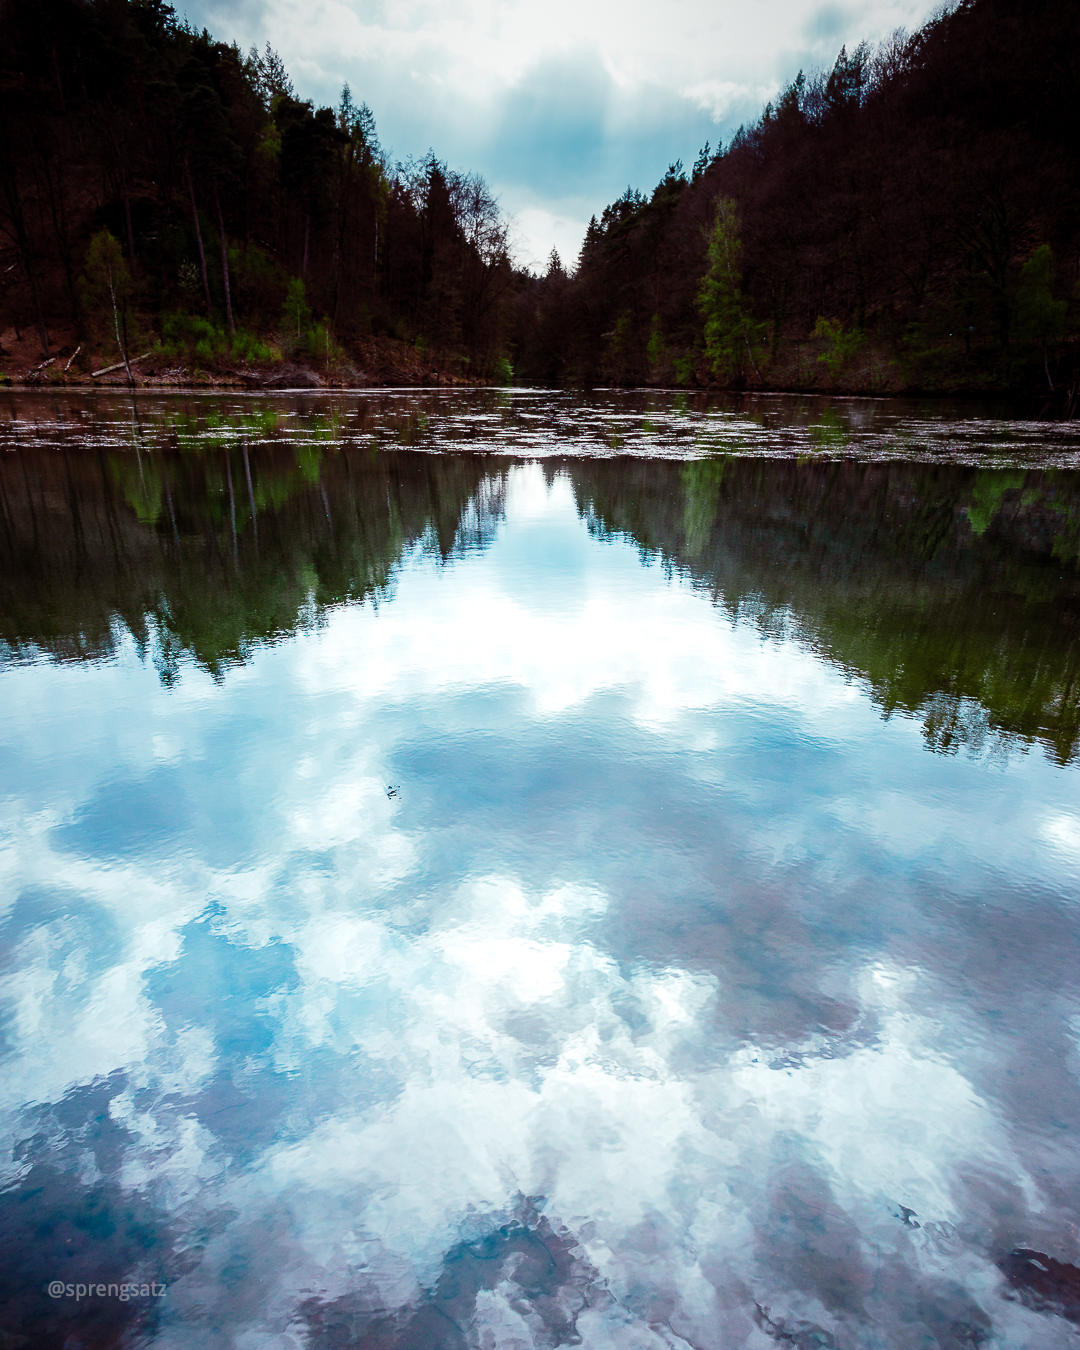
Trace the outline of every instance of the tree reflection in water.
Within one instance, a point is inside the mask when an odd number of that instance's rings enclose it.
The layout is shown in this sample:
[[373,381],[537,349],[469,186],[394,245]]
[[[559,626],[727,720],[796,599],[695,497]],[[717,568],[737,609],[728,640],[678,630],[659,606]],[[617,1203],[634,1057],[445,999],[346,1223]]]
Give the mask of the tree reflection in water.
[[[1075,977],[1080,938],[1075,909],[1079,481],[1069,429],[870,403],[767,402],[706,407],[684,397],[480,393],[272,399],[6,396],[0,430],[0,731],[7,776],[3,806],[6,1185],[0,1198],[6,1333],[46,1349],[139,1342],[180,1350],[232,1344],[425,1350],[553,1346],[952,1350],[995,1343],[1066,1347],[1077,1323]],[[58,1279],[165,1281],[158,1303],[51,1300],[42,1290]]]
[[[49,420],[49,436],[9,436],[21,451],[0,461],[6,527],[0,546],[3,581],[0,633],[10,660],[40,650],[58,659],[101,658],[114,653],[121,623],[151,656],[167,683],[186,655],[217,675],[256,647],[317,623],[330,607],[384,596],[403,555],[420,546],[444,558],[485,545],[501,519],[506,473],[523,423],[497,421],[507,399],[500,391],[440,449],[469,444],[465,454],[409,452],[430,433],[433,417],[422,409],[370,400],[357,411],[281,400],[247,411],[217,412],[214,407],[129,409],[124,430],[79,415]],[[598,537],[622,536],[694,579],[729,616],[770,636],[795,638],[869,685],[885,717],[901,711],[921,718],[928,747],[944,753],[1041,740],[1061,763],[1074,758],[1080,737],[1077,624],[1080,613],[1080,478],[1057,468],[978,468],[942,463],[724,456],[685,461],[642,458],[547,459],[546,471],[568,474],[589,529]],[[804,419],[812,443],[834,449],[842,419],[828,407],[817,421]]]

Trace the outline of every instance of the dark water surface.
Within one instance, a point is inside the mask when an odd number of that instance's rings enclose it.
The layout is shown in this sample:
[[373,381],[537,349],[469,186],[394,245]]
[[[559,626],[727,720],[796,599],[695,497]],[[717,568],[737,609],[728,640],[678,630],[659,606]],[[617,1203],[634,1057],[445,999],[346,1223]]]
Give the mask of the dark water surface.
[[998,408],[772,398],[712,407],[682,396],[481,392],[291,397],[0,394],[0,823],[3,1160],[0,1347],[475,1350],[581,1345],[597,1350],[1075,1346],[1080,1322],[1080,1005],[1080,425],[1009,421]]

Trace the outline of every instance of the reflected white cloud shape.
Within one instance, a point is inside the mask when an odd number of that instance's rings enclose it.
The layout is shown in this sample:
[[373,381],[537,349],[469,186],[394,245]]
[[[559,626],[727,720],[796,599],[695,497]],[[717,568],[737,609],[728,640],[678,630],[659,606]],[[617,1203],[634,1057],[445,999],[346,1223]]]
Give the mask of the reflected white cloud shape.
[[[423,1301],[465,1239],[499,1231],[529,1202],[573,1254],[582,1343],[608,1346],[767,1345],[754,1305],[813,1326],[896,1332],[873,1319],[909,1295],[958,1300],[957,1323],[986,1303],[1002,1343],[1034,1344],[1038,1314],[999,1297],[991,1229],[1007,1195],[1037,1239],[1055,1220],[1043,1143],[983,1081],[1000,1048],[978,1025],[1007,993],[1007,973],[977,945],[988,926],[980,898],[1063,888],[1074,869],[1072,776],[1037,756],[997,768],[927,755],[914,725],[881,721],[866,692],[794,639],[735,623],[686,578],[645,564],[630,543],[590,538],[566,480],[532,465],[510,474],[505,525],[488,547],[444,564],[419,551],[403,565],[391,601],[332,612],[323,628],[261,651],[220,685],[188,672],[167,696],[129,651],[113,666],[39,667],[3,675],[24,710],[2,723],[9,745],[36,747],[53,776],[15,785],[4,803],[3,879],[25,918],[3,988],[14,1017],[2,1102],[12,1177],[66,1095],[112,1078],[106,1115],[119,1131],[113,1175],[131,1205],[156,1206],[190,1262],[176,1280],[156,1346],[301,1346],[307,1316],[343,1298],[394,1311]],[[124,780],[191,805],[167,839],[120,851],[91,808]],[[469,1333],[476,1346],[540,1331],[507,1281],[478,1294]],[[227,826],[232,858],[198,804],[223,759],[236,766],[241,815]],[[799,1265],[818,1242],[849,1301],[821,1302],[828,1280]],[[583,790],[557,760],[578,772],[601,758],[604,771]],[[1039,822],[1056,849],[1031,847]]]
[[[410,699],[455,689],[514,686],[524,689],[536,714],[559,715],[606,690],[630,689],[639,721],[667,729],[686,710],[737,705],[790,709],[820,727],[840,708],[848,719],[857,695],[843,676],[793,644],[779,650],[750,627],[699,621],[711,609],[709,599],[686,584],[671,584],[657,566],[642,576],[638,559],[621,550],[613,567],[590,569],[565,590],[536,592],[530,587],[526,555],[506,557],[495,550],[476,560],[466,575],[434,567],[416,569],[399,582],[396,604],[377,615],[361,608],[347,612],[307,650],[300,675],[309,691],[341,688],[363,702],[377,697]],[[538,464],[511,471],[507,505],[516,522],[542,528],[546,537],[580,553],[582,532],[568,479],[560,476],[549,489]]]

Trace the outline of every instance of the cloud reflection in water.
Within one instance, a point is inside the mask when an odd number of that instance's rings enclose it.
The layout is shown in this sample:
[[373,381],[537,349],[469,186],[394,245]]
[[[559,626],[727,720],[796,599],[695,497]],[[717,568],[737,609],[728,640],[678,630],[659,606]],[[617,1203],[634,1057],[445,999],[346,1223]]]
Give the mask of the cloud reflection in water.
[[[883,721],[864,688],[789,632],[770,637],[724,614],[700,588],[619,537],[589,535],[568,476],[528,465],[509,469],[503,524],[448,563],[419,547],[405,557],[390,600],[332,610],[321,626],[259,650],[219,683],[189,664],[168,692],[125,638],[111,663],[13,667],[4,672],[7,791],[3,807],[9,1025],[3,1100],[14,1196],[79,1211],[72,1232],[98,1234],[68,1257],[63,1236],[31,1242],[26,1288],[69,1259],[112,1279],[153,1268],[170,1289],[144,1326],[157,1346],[487,1346],[694,1347],[1071,1345],[1069,1323],[1018,1298],[997,1265],[1017,1246],[1077,1259],[1067,1200],[1076,1179],[1075,959],[1075,772],[1035,753],[996,760],[928,755],[914,720]],[[32,1210],[9,1207],[8,1243]]]

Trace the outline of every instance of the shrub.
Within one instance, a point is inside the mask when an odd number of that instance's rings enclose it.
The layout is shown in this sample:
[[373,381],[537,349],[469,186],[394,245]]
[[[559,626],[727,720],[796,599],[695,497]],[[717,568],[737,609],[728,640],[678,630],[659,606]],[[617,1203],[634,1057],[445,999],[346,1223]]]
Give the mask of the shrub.
[[326,325],[319,323],[309,326],[305,333],[302,344],[303,348],[312,359],[322,361],[328,365],[340,359],[342,355],[341,349],[336,344]]
[[835,381],[848,359],[858,351],[863,341],[863,333],[857,329],[845,332],[840,321],[819,316],[812,333],[812,337],[826,340],[827,348],[816,359],[825,365],[831,379]]
[[304,282],[299,278],[292,278],[289,283],[282,315],[283,334],[287,341],[294,342],[299,348],[303,343],[304,335],[311,325],[311,312],[306,300]]
[[157,350],[165,357],[188,358],[203,363],[229,359],[257,363],[264,363],[281,360],[281,352],[254,334],[242,329],[233,334],[217,327],[201,316],[170,313],[164,316],[161,341],[157,345]]
[[689,385],[699,364],[698,358],[692,353],[674,357],[673,362],[677,383],[681,386]]

